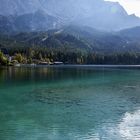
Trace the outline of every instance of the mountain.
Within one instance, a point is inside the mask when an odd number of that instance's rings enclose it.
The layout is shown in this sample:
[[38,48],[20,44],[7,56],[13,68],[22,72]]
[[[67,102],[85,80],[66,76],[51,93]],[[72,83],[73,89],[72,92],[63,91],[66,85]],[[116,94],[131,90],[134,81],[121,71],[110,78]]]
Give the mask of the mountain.
[[113,32],[108,32],[95,29],[89,27],[85,27],[81,26],[82,27],[76,26],[71,26],[64,28],[62,32],[61,30],[61,33],[64,33],[72,35],[77,38],[80,39],[81,39],[85,42],[86,42],[92,46],[93,50],[102,52],[106,53],[105,52],[111,53],[116,52],[126,52],[137,51],[135,50],[140,51],[140,27],[136,27],[122,30],[121,31]]
[[[68,26],[68,25],[87,26],[98,29],[102,30],[106,30],[110,31],[119,30],[136,26],[140,26],[140,18],[139,18],[134,15],[128,15],[126,11],[124,9],[120,4],[116,2],[112,2],[101,0],[58,0],[23,0],[0,0],[0,15],[4,16],[4,21],[5,23],[5,19],[8,23],[8,29],[6,30],[9,30],[9,26],[14,27],[12,26],[16,27],[14,22],[17,20],[12,21],[11,17],[12,15],[14,19],[19,19],[24,22],[19,22],[18,26],[23,26],[24,23],[29,23],[30,27],[25,30],[32,30],[32,27],[36,26],[34,22],[39,20],[39,24],[38,27],[34,28],[36,31],[36,28],[40,30],[51,29],[54,25],[53,21],[51,26],[45,25],[46,21],[46,19],[45,18],[41,20],[36,17],[36,20],[31,21],[31,23],[27,22],[27,18],[24,18],[29,16],[29,21],[30,17],[38,11],[45,11],[43,12],[48,14],[46,14],[46,18],[48,15],[58,20],[55,24],[58,28],[59,27],[63,25]],[[0,24],[2,23],[4,22],[0,22]],[[43,29],[42,27],[43,24]]]
[[118,34],[129,41],[140,41],[140,26],[136,26],[138,27],[130,28],[126,29],[118,32]]
[[[36,32],[20,33],[16,35],[6,36],[1,35],[0,40],[0,44],[1,48],[11,48],[18,47],[16,48],[22,47],[26,48],[29,47],[50,48],[51,48],[55,49],[60,48],[60,49],[65,48],[65,50],[78,49],[84,50],[92,52],[105,53],[109,53],[135,52],[139,52],[140,50],[140,40],[138,39],[133,40],[135,39],[128,40],[128,38],[131,34],[132,31],[125,36],[124,34],[121,34],[126,32],[126,30],[124,30],[119,32],[115,32],[109,33],[111,32],[105,32],[90,28],[91,27],[67,26],[69,27],[64,27],[60,29],[50,30],[46,32]],[[135,29],[130,29],[133,30]],[[140,30],[139,33],[140,35]]]
[[70,24],[79,25],[89,26],[95,28],[103,30],[120,30],[126,28],[134,27],[135,26],[140,25],[140,19],[134,15],[128,15],[126,11],[124,9],[120,4],[116,2],[112,2],[101,0],[58,0],[43,0],[47,3],[45,4],[44,5],[45,9],[52,15],[56,16],[60,18],[68,25]]
[[0,15],[6,16],[13,15],[22,15],[24,14],[36,12],[40,7],[41,9],[40,1],[38,0],[0,0]]
[[0,16],[0,33],[12,33],[23,32],[40,31],[45,31],[43,30],[48,31],[46,30],[50,29],[58,28],[57,25],[61,25],[60,21],[56,18],[52,16],[49,15],[43,11],[39,10],[33,13],[30,13],[18,16]]

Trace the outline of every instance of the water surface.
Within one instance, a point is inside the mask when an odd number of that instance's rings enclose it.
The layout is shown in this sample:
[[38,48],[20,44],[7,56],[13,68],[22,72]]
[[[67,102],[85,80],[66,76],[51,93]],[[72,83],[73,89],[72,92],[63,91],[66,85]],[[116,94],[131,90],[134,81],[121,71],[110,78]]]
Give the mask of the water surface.
[[140,138],[140,69],[118,68],[105,68],[101,67],[97,68],[90,66],[91,67],[83,66],[85,67],[79,66],[66,67],[60,66],[62,67],[44,67],[28,68],[24,67],[16,68],[12,67],[8,68],[0,68],[0,140],[139,140]]

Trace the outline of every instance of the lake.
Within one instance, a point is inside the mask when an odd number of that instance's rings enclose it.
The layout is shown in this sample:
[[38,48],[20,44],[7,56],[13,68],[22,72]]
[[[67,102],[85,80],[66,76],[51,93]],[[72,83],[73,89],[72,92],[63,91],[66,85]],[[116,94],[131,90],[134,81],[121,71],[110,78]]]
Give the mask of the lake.
[[124,68],[110,67],[106,68],[102,67],[84,66],[53,66],[51,67],[19,67],[0,68],[0,140],[139,140],[140,138],[140,69],[130,67]]

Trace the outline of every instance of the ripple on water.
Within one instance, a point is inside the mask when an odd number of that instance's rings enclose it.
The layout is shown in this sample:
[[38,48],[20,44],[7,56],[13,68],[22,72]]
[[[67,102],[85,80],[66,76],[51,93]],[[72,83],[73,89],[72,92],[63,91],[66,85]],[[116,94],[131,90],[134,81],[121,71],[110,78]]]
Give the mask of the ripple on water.
[[74,98],[70,96],[72,95],[69,96],[70,93],[71,95],[71,91],[70,89],[58,89],[60,88],[54,89],[45,88],[43,89],[36,89],[30,92],[29,94],[29,98],[34,100],[35,102],[39,102],[49,104],[55,104],[55,105],[59,104],[59,105],[61,104],[67,106],[65,107],[69,107],[73,105],[82,105],[83,101],[80,98],[76,97]]
[[[130,71],[120,70],[114,70],[110,69],[109,71],[100,70],[96,71],[90,67],[90,71],[88,69],[69,69],[71,70],[64,69],[58,70],[54,68],[52,73],[47,74],[47,68],[44,68],[43,71],[39,68],[35,70],[29,71],[26,76],[25,70],[13,72],[17,76],[12,77],[12,71],[9,72],[9,78],[8,75],[8,71],[1,72],[8,77],[6,80],[0,78],[5,83],[9,82],[8,89],[6,84],[0,91],[0,140],[50,140],[120,140],[139,140],[140,138],[140,88],[140,72],[134,70]],[[37,75],[35,79],[32,75]]]

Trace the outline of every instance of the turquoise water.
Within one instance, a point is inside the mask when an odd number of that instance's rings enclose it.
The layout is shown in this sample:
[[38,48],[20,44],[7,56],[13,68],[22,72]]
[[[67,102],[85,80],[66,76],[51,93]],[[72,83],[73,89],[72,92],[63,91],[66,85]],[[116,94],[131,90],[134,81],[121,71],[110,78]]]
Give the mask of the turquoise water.
[[27,68],[0,68],[0,140],[139,140],[140,138],[140,69],[106,68],[84,67],[80,66],[66,67],[60,66],[62,67],[49,67]]

